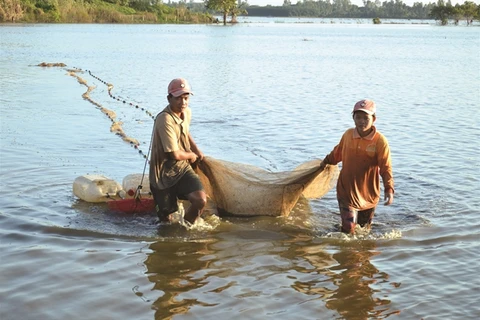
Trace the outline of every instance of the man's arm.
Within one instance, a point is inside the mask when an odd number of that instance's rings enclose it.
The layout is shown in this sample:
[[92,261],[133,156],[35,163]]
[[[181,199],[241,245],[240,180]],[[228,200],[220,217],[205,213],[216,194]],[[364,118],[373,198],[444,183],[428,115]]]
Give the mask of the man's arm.
[[192,137],[190,133],[189,134],[188,136],[189,140],[191,149],[193,152],[198,158],[198,160],[202,161],[204,157],[204,155],[198,147]]
[[383,138],[379,146],[378,150],[378,154],[379,172],[382,178],[384,186],[384,205],[389,205],[393,203],[394,195],[394,182],[392,170],[392,164],[389,144],[385,137]]
[[181,150],[177,150],[172,152],[167,153],[170,158],[178,161],[179,160],[187,160],[191,163],[193,163],[197,160],[198,156],[193,152],[189,152]]

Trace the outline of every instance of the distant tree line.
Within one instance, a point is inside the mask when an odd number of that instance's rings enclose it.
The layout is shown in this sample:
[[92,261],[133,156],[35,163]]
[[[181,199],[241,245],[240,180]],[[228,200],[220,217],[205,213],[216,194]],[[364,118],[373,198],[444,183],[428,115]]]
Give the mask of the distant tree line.
[[246,8],[249,16],[295,17],[313,17],[336,18],[373,18],[396,19],[426,19],[431,18],[442,21],[442,25],[450,19],[456,21],[464,19],[470,21],[473,19],[480,19],[480,6],[470,1],[466,1],[465,4],[453,6],[450,0],[446,3],[442,0],[437,3],[432,3],[424,4],[420,2],[415,2],[411,7],[399,0],[382,1],[378,0],[363,0],[363,8],[353,4],[348,0],[321,0],[319,1],[307,0],[300,1],[295,4],[291,4],[290,0],[284,0],[283,6],[268,6],[264,7],[254,6],[250,6]]
[[450,22],[457,24],[461,20],[466,20],[468,25],[475,19],[480,21],[480,6],[470,1],[453,6],[450,1],[439,0],[435,3],[424,4],[416,1],[412,6],[408,6],[400,0],[381,1],[377,0],[363,0],[364,7],[355,6],[348,0],[301,0],[295,4],[288,0],[284,0],[283,6],[249,6],[246,1],[230,0],[205,0],[197,3],[192,0],[183,0],[165,3],[161,0],[0,0],[0,22],[86,23],[207,23],[218,22],[214,15],[221,15],[224,23],[235,23],[239,15],[283,17],[313,17],[336,18],[370,18],[376,23],[381,23],[380,19],[425,19],[432,18],[444,25]]
[[203,3],[198,4],[201,10],[192,10],[187,6],[185,1],[177,3],[165,4],[160,0],[0,0],[0,22],[15,22],[60,23],[210,23],[216,20],[213,16],[206,11]]
[[465,1],[463,5],[458,4],[453,7],[450,1],[445,4],[443,0],[439,0],[438,4],[430,11],[430,16],[444,25],[448,24],[449,20],[453,20],[455,24],[458,24],[461,19],[466,20],[468,26],[473,22],[473,19],[480,20],[480,6],[470,1]]
[[268,16],[268,9],[275,9],[275,16],[292,17],[306,17],[345,18],[372,18],[377,17],[381,18],[408,19],[423,19],[428,18],[430,12],[435,5],[430,3],[426,4],[418,2],[411,7],[407,5],[400,0],[393,0],[381,2],[380,0],[363,0],[364,7],[360,7],[347,0],[318,1],[306,0],[294,4],[290,4],[290,0],[285,0],[284,5],[280,7],[265,7],[261,8],[257,7],[249,7],[248,12],[250,16]]

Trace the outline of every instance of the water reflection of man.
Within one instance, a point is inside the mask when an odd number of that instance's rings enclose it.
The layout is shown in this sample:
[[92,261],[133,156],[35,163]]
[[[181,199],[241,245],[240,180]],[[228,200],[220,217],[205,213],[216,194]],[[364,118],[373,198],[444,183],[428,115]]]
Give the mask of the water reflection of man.
[[206,255],[210,254],[207,243],[203,242],[161,242],[152,243],[150,246],[151,252],[144,263],[147,269],[148,278],[154,285],[152,290],[159,291],[164,294],[153,303],[152,308],[156,310],[155,315],[155,319],[171,319],[174,315],[185,314],[196,305],[200,305],[203,303],[196,299],[180,299],[177,297],[183,293],[205,286],[205,277],[195,276],[196,271],[207,269],[211,261],[203,259]]
[[[379,254],[379,252],[374,250],[376,246],[374,241],[362,241],[358,243],[347,244],[341,248],[338,252],[333,254],[333,258],[338,262],[338,265],[331,267],[333,281],[338,287],[334,294],[326,301],[327,308],[335,310],[346,319],[366,319],[379,316],[387,309],[386,305],[390,304],[390,300],[373,297],[376,291],[370,287],[381,279],[388,279],[388,274],[379,271],[370,261],[371,257]],[[383,309],[378,307],[383,305]]]
[[[288,245],[290,249],[281,254],[291,260],[308,261],[310,265],[303,263],[295,268],[296,271],[312,275],[312,265],[315,269],[317,274],[315,280],[307,281],[296,280],[292,287],[296,290],[307,295],[320,297],[325,303],[326,308],[334,311],[341,315],[343,319],[365,319],[377,316],[384,316],[388,310],[389,300],[374,297],[376,291],[370,287],[377,282],[388,279],[388,274],[379,271],[370,261],[371,257],[380,253],[375,250],[376,245],[374,241],[362,241],[354,243],[339,243],[333,246],[323,242],[317,243],[297,239]],[[389,314],[398,312],[389,310]],[[303,245],[297,246],[300,241]],[[337,250],[332,254],[332,250]]]

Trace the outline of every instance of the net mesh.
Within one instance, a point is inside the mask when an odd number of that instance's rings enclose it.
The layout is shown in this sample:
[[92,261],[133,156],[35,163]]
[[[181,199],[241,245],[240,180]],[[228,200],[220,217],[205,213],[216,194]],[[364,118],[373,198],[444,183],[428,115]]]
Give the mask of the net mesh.
[[[325,169],[319,170],[320,160],[313,160],[303,163],[292,171],[284,172],[270,172],[251,165],[236,163],[215,159],[211,157],[206,157],[199,164],[196,170],[210,199],[209,207],[215,207],[219,213],[241,216],[255,216],[259,215],[278,216],[288,216],[300,197],[310,199],[323,197],[334,185],[338,176],[339,170],[337,166],[327,165]],[[99,109],[111,120],[112,124],[110,130],[134,147],[147,160],[148,156],[139,149],[140,142],[126,135],[122,127],[122,122],[116,120],[116,113],[112,110],[107,109],[90,97],[90,92],[96,87],[88,85],[86,80],[78,76],[76,72],[84,72],[77,68],[68,70],[69,75],[76,78],[79,83],[87,87],[87,91],[81,96]],[[126,101],[112,94],[113,85],[94,76],[97,79],[107,85],[109,94],[112,99],[126,103]],[[63,63],[44,63],[37,65],[43,67],[66,67]],[[145,110],[149,116],[153,118],[152,113]],[[142,177],[139,183],[143,180],[145,173],[138,176]],[[144,109],[135,104],[136,109]],[[126,188],[127,190],[136,188],[135,186]],[[131,101],[128,105],[135,106]]]
[[271,172],[251,165],[236,163],[215,159],[211,157],[205,157],[198,165],[196,170],[210,199],[214,204],[220,214],[229,214],[239,216],[255,216],[259,215],[274,216],[288,216],[295,205],[302,196],[308,199],[321,198],[334,186],[339,172],[338,166],[327,165],[325,169],[319,170],[320,160],[313,160],[303,163],[292,171],[280,172]]

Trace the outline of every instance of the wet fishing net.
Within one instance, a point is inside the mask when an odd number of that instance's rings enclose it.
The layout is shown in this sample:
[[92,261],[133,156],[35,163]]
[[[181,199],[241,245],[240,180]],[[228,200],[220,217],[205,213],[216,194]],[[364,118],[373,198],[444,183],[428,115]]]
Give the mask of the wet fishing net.
[[[325,169],[319,170],[320,160],[313,160],[303,163],[292,171],[280,172],[271,172],[251,165],[236,163],[206,157],[196,168],[209,199],[209,206],[217,210],[219,214],[228,214],[238,216],[288,216],[295,205],[302,196],[308,199],[322,198],[334,185],[339,173],[338,167],[327,165]],[[89,86],[86,80],[80,77],[77,73],[86,73],[107,86],[108,94],[112,99],[134,108],[145,112],[149,118],[154,119],[154,114],[135,103],[127,102],[125,98],[113,95],[113,84],[103,80],[94,75],[90,71],[77,68],[66,70],[69,76],[75,77],[80,84],[86,86],[87,90],[82,96],[110,119],[111,123],[110,130],[132,146],[148,161],[148,154],[142,151],[138,140],[130,137],[125,133],[122,127],[123,122],[117,120],[116,113],[104,107],[90,97],[90,92],[94,90],[96,86]],[[130,185],[137,186],[143,182],[133,182],[136,178],[140,181],[148,181],[148,176],[144,174],[138,174],[128,178]],[[62,63],[43,63],[38,64],[39,67],[67,67]],[[146,193],[150,193],[148,183],[143,183],[142,190]],[[126,194],[132,187],[124,184],[123,188]],[[89,181],[97,186],[100,181]],[[85,193],[80,191],[80,198]],[[110,200],[114,198],[108,194]],[[105,201],[102,196],[100,201]]]
[[258,215],[275,216],[288,216],[300,197],[304,197],[308,199],[321,198],[334,186],[339,172],[338,166],[327,165],[325,169],[319,170],[320,160],[313,160],[303,163],[292,171],[282,172],[271,172],[251,165],[236,163],[205,157],[203,161],[199,163],[197,170],[206,192],[209,198],[214,204],[220,214],[228,214],[238,216],[254,216]]

